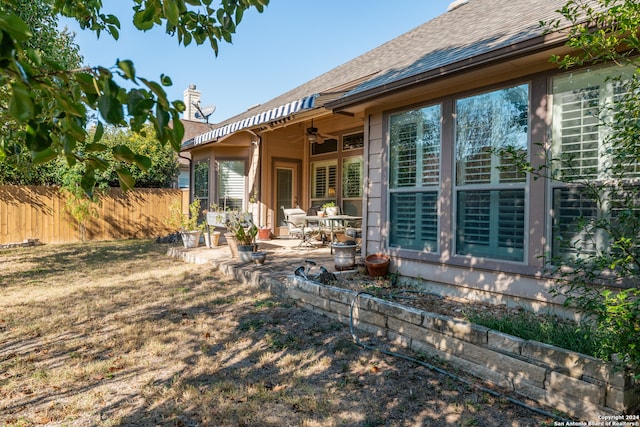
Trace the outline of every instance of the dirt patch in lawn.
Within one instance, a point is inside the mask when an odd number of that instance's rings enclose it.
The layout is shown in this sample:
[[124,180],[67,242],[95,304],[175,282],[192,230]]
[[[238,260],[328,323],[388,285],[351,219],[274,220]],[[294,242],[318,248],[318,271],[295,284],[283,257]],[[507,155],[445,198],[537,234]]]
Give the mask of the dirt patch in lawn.
[[[363,349],[354,343],[347,326],[215,273],[210,266],[189,264],[165,256],[167,246],[148,241],[127,241],[12,249],[0,252],[0,424],[12,426],[48,425],[95,426],[133,425],[218,426],[473,426],[528,426],[553,425],[553,420],[402,359]],[[385,342],[369,342],[384,347]]]

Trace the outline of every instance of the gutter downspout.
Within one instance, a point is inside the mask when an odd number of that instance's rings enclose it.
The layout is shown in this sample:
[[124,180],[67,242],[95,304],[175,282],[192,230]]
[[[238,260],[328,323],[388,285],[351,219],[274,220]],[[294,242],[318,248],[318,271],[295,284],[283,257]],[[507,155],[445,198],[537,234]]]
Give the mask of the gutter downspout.
[[191,183],[193,171],[193,160],[189,157],[183,157],[179,151],[178,156],[178,157],[187,160],[189,164],[189,202],[190,204],[192,202],[191,198],[192,194],[192,187]]

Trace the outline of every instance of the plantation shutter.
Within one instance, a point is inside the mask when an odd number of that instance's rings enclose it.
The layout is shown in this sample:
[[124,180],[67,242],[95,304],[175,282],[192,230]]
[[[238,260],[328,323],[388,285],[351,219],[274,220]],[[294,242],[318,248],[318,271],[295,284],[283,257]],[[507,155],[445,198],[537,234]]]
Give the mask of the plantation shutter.
[[596,219],[598,208],[596,202],[588,197],[581,189],[574,187],[567,188],[556,188],[553,192],[554,215],[553,232],[553,251],[554,255],[574,255],[578,252],[585,252],[589,254],[594,254],[596,249],[596,236],[590,235],[582,224]]
[[525,225],[524,191],[520,190],[505,190],[499,192],[498,217],[497,231],[498,239],[497,243],[499,248],[504,248],[508,251],[515,250],[522,251],[524,248],[524,236],[523,232]]
[[244,161],[219,161],[219,200],[218,205],[224,209],[239,210],[244,210],[245,182],[244,170],[245,166]]
[[394,165],[392,181],[392,187],[396,188],[405,187],[415,187],[416,181],[417,147],[415,142],[417,138],[417,123],[412,122],[400,125],[398,132],[397,140],[393,142],[392,151],[393,161]]
[[[337,163],[333,162],[318,162],[313,164],[312,199],[319,199],[328,198],[330,193],[329,189],[333,189],[335,192],[337,181]],[[335,195],[333,197],[335,200]]]
[[389,198],[390,212],[390,246],[417,250],[434,252],[438,250],[438,198],[440,181],[441,117],[439,104],[418,110],[409,111],[392,116],[390,120],[390,194]]
[[562,157],[571,158],[571,166],[562,161],[560,168],[562,175],[566,177],[574,176],[588,178],[596,178],[598,174],[599,150],[599,86],[594,86],[573,92],[558,94],[559,102],[557,106],[554,124],[558,127],[555,132],[559,132],[559,144]]
[[458,216],[457,243],[458,253],[483,256],[498,257],[503,259],[518,260],[522,259],[524,248],[525,209],[524,190],[458,191]]

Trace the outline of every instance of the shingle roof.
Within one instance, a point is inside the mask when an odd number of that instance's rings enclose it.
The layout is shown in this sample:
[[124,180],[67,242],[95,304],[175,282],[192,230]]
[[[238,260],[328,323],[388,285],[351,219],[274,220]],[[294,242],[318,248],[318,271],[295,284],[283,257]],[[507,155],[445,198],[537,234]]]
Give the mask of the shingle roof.
[[556,10],[566,3],[566,0],[471,0],[469,2],[428,22],[369,52],[359,58],[367,62],[370,67],[384,70],[379,75],[358,86],[346,96],[372,89],[403,79],[440,68],[543,35],[544,31],[539,22],[560,18]]
[[567,0],[469,0],[469,2],[443,14],[392,40],[295,88],[259,106],[221,122],[215,127],[223,127],[308,96],[341,90],[349,96],[383,87],[391,83],[481,55],[541,36],[544,31],[540,26],[540,21],[548,21],[561,17],[556,11],[565,4]]

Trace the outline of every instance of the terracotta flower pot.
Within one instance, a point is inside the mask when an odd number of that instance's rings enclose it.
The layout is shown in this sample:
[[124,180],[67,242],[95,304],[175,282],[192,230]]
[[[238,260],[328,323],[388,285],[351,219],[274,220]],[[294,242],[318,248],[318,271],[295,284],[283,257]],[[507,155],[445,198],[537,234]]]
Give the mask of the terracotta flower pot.
[[270,240],[271,232],[271,230],[267,228],[260,228],[258,232],[258,239],[261,240]]
[[387,255],[383,254],[370,254],[365,259],[365,264],[367,268],[368,274],[373,277],[377,277],[386,276],[388,272],[388,268],[390,263],[390,259]]

